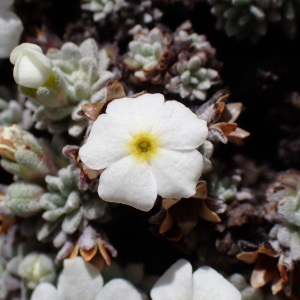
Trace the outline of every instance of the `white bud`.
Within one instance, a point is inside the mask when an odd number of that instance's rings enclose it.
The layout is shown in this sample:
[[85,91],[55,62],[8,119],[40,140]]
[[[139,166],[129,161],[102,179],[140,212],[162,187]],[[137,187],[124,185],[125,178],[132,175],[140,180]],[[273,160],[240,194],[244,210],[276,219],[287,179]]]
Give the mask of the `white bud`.
[[15,65],[14,68],[13,75],[15,80],[18,85],[30,88],[37,88],[43,86],[49,78],[52,73],[52,64],[50,60],[43,54],[42,49],[38,46],[33,44],[27,43],[23,43],[15,48],[11,53],[10,58],[11,63]]

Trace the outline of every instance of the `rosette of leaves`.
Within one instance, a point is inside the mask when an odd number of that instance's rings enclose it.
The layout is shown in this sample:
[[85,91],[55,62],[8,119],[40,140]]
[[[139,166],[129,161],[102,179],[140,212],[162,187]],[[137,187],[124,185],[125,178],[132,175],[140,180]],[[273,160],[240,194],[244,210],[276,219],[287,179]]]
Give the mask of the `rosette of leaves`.
[[27,218],[37,214],[41,210],[39,202],[40,202],[40,198],[44,191],[43,188],[38,185],[25,182],[14,182],[8,186],[4,199],[6,205],[14,214],[18,216]]
[[36,285],[42,282],[53,282],[56,276],[56,272],[54,262],[51,256],[38,251],[41,245],[36,244],[36,240],[28,237],[29,236],[24,237],[17,226],[13,226],[4,234],[0,236],[0,300],[15,299],[26,300],[30,298],[30,290],[34,289]]
[[13,124],[17,124],[21,122],[22,118],[22,108],[20,104],[17,101],[13,100],[9,101],[9,102],[4,100],[0,98],[0,129],[4,126],[9,126]]
[[262,1],[258,0],[207,0],[212,6],[211,11],[217,18],[217,29],[224,29],[228,36],[236,36],[239,40],[248,37],[253,41],[257,41],[262,36],[266,34],[269,26],[271,23],[280,25],[288,37],[292,38],[295,36],[297,29],[297,21],[300,11],[300,2],[297,0],[284,0],[278,1],[266,0]]
[[201,100],[205,100],[207,91],[211,86],[220,82],[219,73],[218,75],[219,64],[216,60],[216,51],[207,40],[205,35],[199,35],[192,31],[192,24],[188,21],[177,28],[174,35],[174,48],[178,50],[177,61],[170,69],[166,77],[166,90],[171,93],[179,94],[181,98],[187,98],[191,100],[197,99]]
[[147,28],[143,28],[139,25],[136,25],[131,31],[135,38],[129,44],[129,52],[127,52],[124,62],[125,67],[132,71],[132,75],[130,79],[133,83],[150,82],[154,84],[161,84],[163,80],[163,74],[174,58],[174,54],[170,46],[172,42],[172,35],[169,31],[160,29],[161,28],[156,27],[149,31]]
[[201,55],[196,54],[189,58],[189,55],[185,58],[180,59],[173,68],[173,74],[177,74],[169,80],[171,81],[165,86],[167,90],[172,93],[178,93],[183,98],[188,98],[191,100],[197,99],[202,100],[206,100],[206,92],[212,85],[217,83],[219,75],[217,71],[213,69],[209,68],[205,68],[201,60]]
[[[141,1],[131,0],[111,0],[107,1],[101,0],[81,0],[81,7],[83,10],[90,11],[93,15],[93,21],[97,23],[97,27],[100,27],[101,35],[105,34],[108,40],[114,41],[117,40],[119,41],[127,38],[127,31],[137,24],[144,25],[153,25],[159,22],[163,14],[161,10],[155,6],[155,1],[145,0]],[[74,27],[74,24],[69,24],[65,38],[67,40],[77,40],[78,30],[86,33],[85,24],[81,19]],[[83,18],[86,18],[87,14],[82,14]],[[101,30],[105,26],[105,32]],[[97,33],[93,33],[93,36],[97,36]],[[89,22],[90,18],[86,20]]]
[[10,126],[14,124],[18,125],[22,128],[28,130],[32,125],[32,120],[30,110],[24,107],[25,100],[20,96],[18,100],[14,100],[14,97],[10,91],[5,89],[1,85],[0,90],[0,130],[5,126]]
[[272,202],[277,204],[277,212],[281,217],[284,223],[288,224],[293,227],[295,226],[300,229],[300,173],[295,170],[289,170],[278,175],[275,182],[268,187],[267,194],[268,201]]
[[20,277],[24,280],[26,285],[28,289],[33,290],[39,283],[44,282],[49,282],[53,283],[56,277],[56,272],[54,262],[52,257],[43,253],[35,252],[31,252],[18,261],[18,267],[17,272]]
[[232,178],[228,177],[219,178],[216,174],[212,174],[209,179],[209,189],[210,195],[225,202],[230,200],[236,195],[237,191],[237,186],[240,180],[241,179],[237,177],[239,176],[233,176]]
[[47,54],[50,59],[61,75],[66,83],[67,87],[67,95],[65,101],[60,102],[53,105],[53,101],[39,103],[33,116],[36,122],[35,127],[38,129],[47,129],[53,134],[67,131],[72,136],[79,136],[83,131],[87,125],[87,120],[78,115],[77,113],[82,103],[89,103],[100,102],[105,96],[105,87],[108,82],[112,80],[113,74],[107,70],[110,60],[105,49],[99,50],[95,40],[91,39],[87,39],[79,46],[69,42],[64,44],[61,49],[50,49]]
[[1,165],[5,170],[15,175],[24,180],[30,180],[28,181],[37,180],[42,181],[47,174],[52,174],[56,172],[56,168],[51,151],[49,150],[49,146],[44,139],[38,139],[33,135],[25,130],[21,130],[16,124],[10,127],[4,127],[0,132],[0,155],[2,156]]
[[47,184],[48,192],[43,194],[40,200],[40,206],[44,211],[42,215],[43,220],[37,231],[37,236],[38,240],[52,240],[55,247],[60,247],[66,242],[67,238],[78,230],[83,230],[90,220],[101,220],[101,218],[105,218],[108,211],[108,204],[99,199],[98,195],[79,191],[80,171],[75,165],[70,165],[65,168],[59,170],[58,176],[46,176],[45,180]]
[[277,212],[281,219],[282,224],[276,224],[269,235],[279,242],[282,248],[285,249],[286,254],[294,261],[300,261],[300,189],[300,173],[295,170],[290,170],[278,175],[276,181],[268,187],[267,196],[268,201],[273,202],[277,207]]
[[268,23],[267,16],[265,11],[269,6],[268,1],[246,0],[207,0],[212,6],[211,11],[217,18],[217,29],[224,29],[228,36],[235,36],[240,39],[250,36],[253,41],[259,40],[259,37],[265,35],[267,31]]
[[27,293],[27,289],[24,283],[20,277],[18,273],[18,264],[22,258],[24,254],[24,244],[20,242],[20,238],[17,234],[17,227],[13,226],[4,234],[0,235],[0,254],[1,252],[0,261],[0,299],[3,300],[12,299],[16,299],[25,300]]
[[95,22],[99,21],[106,17],[108,15],[116,12],[126,6],[126,1],[122,0],[82,0],[81,8],[85,10],[87,10],[93,12],[93,18]]

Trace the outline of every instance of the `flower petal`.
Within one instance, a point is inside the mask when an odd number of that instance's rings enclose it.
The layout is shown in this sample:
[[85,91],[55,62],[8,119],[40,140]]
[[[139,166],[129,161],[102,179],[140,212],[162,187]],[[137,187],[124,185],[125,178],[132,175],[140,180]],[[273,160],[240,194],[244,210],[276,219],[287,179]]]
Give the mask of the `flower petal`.
[[35,289],[32,294],[30,299],[33,300],[64,300],[58,293],[56,289],[52,284],[48,283],[40,283]]
[[150,131],[157,116],[162,108],[164,104],[164,96],[161,94],[145,94],[135,98],[123,98],[113,101],[107,106],[106,113],[111,116],[115,118],[120,122],[125,125],[131,134],[136,134],[137,131]]
[[97,294],[96,300],[122,300],[126,299],[131,300],[143,300],[142,296],[140,294],[131,283],[123,279],[114,279],[110,281],[103,287],[98,295]]
[[167,101],[163,106],[158,115],[151,131],[154,134],[160,137],[160,141],[161,147],[169,149],[180,150],[190,149],[194,149],[198,147],[203,144],[206,139],[208,132],[207,124],[206,121],[200,119],[189,109],[182,104],[176,101]]
[[150,163],[154,177],[157,183],[158,194],[165,198],[173,198],[177,199],[190,197],[196,193],[196,185],[201,174],[203,166],[203,159],[201,154],[196,150],[182,150],[180,151],[164,149],[159,149],[159,153],[151,159]]
[[108,115],[103,114],[99,116],[92,126],[91,132],[86,143],[81,147],[79,151],[79,155],[83,163],[90,168],[95,170],[99,170],[107,167],[111,164],[128,155],[129,153],[129,148],[125,145],[132,138],[127,129],[124,125]]
[[98,193],[101,198],[106,201],[120,203],[132,206],[143,211],[149,211],[153,206],[157,197],[157,186],[150,167],[147,161],[137,161],[133,156],[127,156],[116,162],[107,168],[101,175],[98,189]]
[[21,55],[20,53],[17,58],[13,72],[13,75],[16,82],[19,85],[31,88],[37,88],[44,85],[49,78],[52,72],[52,65],[49,59],[43,54],[35,50],[31,49],[25,49]]
[[7,11],[1,11],[1,8],[0,11],[0,58],[5,58],[9,57],[10,54],[14,47],[18,45],[22,31],[23,31],[23,26],[21,21],[19,17],[15,14],[11,12]]
[[168,269],[156,283],[152,289],[150,293],[152,300],[185,300],[192,299],[192,267],[190,263],[184,259],[180,259]]
[[212,268],[206,266],[200,268],[194,272],[193,277],[193,300],[220,300],[218,299],[227,300],[240,300],[241,296],[240,292],[229,282],[220,274]]
[[101,275],[97,269],[92,265],[86,262],[80,257],[76,257],[72,259],[64,259],[64,268],[59,278],[57,287],[59,295],[65,300],[83,299],[86,300],[94,300],[96,296],[100,291],[103,285],[103,280]]
[[27,49],[31,49],[37,52],[42,53],[43,53],[42,49],[38,45],[30,43],[23,43],[18,46],[14,48],[10,55],[10,62],[13,64],[15,64],[19,55],[23,53],[23,51]]

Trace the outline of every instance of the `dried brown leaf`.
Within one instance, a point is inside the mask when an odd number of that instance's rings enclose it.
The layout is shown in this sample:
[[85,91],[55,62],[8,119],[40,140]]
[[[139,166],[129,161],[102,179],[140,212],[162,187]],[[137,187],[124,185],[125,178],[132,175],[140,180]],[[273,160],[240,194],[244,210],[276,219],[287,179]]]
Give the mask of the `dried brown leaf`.
[[195,195],[190,198],[202,199],[203,200],[207,198],[207,191],[206,182],[204,181],[202,181],[197,184],[196,191]]
[[265,242],[262,246],[259,247],[257,251],[260,253],[265,254],[271,257],[279,257],[279,253],[273,249],[273,248],[269,242]]
[[243,139],[244,139],[250,135],[250,132],[249,132],[238,127],[237,127],[235,131],[232,132],[228,135],[227,136],[228,140],[237,144],[240,145],[243,143]]
[[225,136],[231,135],[229,134],[233,132],[237,129],[237,124],[235,123],[231,123],[219,122],[221,123],[217,123],[210,126],[211,127],[217,128],[221,129]]
[[165,217],[160,225],[159,230],[159,234],[164,234],[170,230],[174,224],[174,220],[169,213],[170,212],[166,212],[166,216]]
[[179,202],[181,199],[166,198],[162,200],[162,205],[165,210],[169,210],[172,206]]
[[256,250],[255,252],[242,252],[236,255],[237,258],[242,261],[247,263],[251,264],[255,262],[259,254]]
[[4,233],[14,224],[15,220],[15,218],[13,217],[0,215],[0,234]]
[[101,253],[97,253],[92,259],[90,262],[93,266],[94,266],[101,272],[102,272],[105,266],[105,262],[103,258],[100,254]]
[[243,106],[241,102],[235,102],[237,103],[232,103],[226,104],[226,106],[221,118],[221,121],[229,123],[232,123],[236,121],[240,114],[242,110],[242,106]]
[[[214,115],[212,121],[211,119],[211,123],[214,123],[218,121],[221,117],[226,104],[223,101],[219,101],[221,102],[218,102],[213,105]],[[226,96],[227,95],[223,95],[222,98]]]
[[205,200],[200,200],[198,205],[197,206],[197,211],[199,216],[205,220],[212,222],[220,222],[221,220],[217,213],[210,210],[206,205],[204,201]]
[[92,248],[88,250],[84,249],[81,247],[79,250],[80,255],[82,256],[85,261],[90,261],[96,254],[98,250],[96,246],[92,247]]
[[99,250],[105,262],[108,266],[111,264],[111,259],[105,246],[102,240],[101,239],[97,239],[97,243],[99,248]]
[[87,104],[83,104],[81,107],[82,110],[84,114],[84,116],[93,121],[95,121],[101,113],[102,110],[104,106],[104,105],[102,102],[101,104],[99,103],[91,104],[93,103],[89,103]]
[[254,271],[252,273],[250,281],[252,287],[254,288],[258,288],[262,287],[268,283],[271,279],[271,275],[268,273],[266,269],[254,269]]
[[113,100],[122,98],[126,97],[126,95],[123,87],[120,82],[115,80],[108,85],[107,89],[108,89],[106,101],[106,104]]
[[273,279],[272,286],[271,285],[272,294],[275,295],[279,293],[281,290],[282,292],[283,286],[284,288],[284,283],[281,277],[279,276],[277,276],[277,277]]
[[96,254],[98,250],[99,249],[95,246],[93,247],[92,248],[88,250],[81,247],[80,247],[79,251],[80,255],[84,258],[85,261],[89,262]]
[[79,245],[76,243],[71,253],[69,255],[70,260],[71,259],[77,256],[78,256],[79,250]]
[[104,170],[105,169],[99,170],[94,170],[89,168],[84,164],[81,162],[80,164],[81,168],[86,175],[87,175],[90,180],[92,180],[98,177]]

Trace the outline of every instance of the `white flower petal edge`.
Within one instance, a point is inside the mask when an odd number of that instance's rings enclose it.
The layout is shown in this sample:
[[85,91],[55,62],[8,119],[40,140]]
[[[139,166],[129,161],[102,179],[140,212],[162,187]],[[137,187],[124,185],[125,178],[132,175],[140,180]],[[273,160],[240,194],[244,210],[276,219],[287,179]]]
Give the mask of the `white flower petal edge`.
[[120,122],[127,128],[130,133],[135,134],[137,130],[141,129],[144,131],[150,131],[158,115],[165,104],[164,100],[164,96],[161,94],[145,94],[135,98],[123,98],[116,101],[112,101],[108,106],[105,113],[115,118]]
[[182,104],[176,101],[167,101],[165,103],[157,116],[156,120],[153,125],[151,132],[156,135],[160,136],[161,143],[161,147],[168,149],[181,150],[187,149],[191,150],[196,148],[203,144],[208,134],[208,129],[205,121],[200,119],[186,107]]
[[31,296],[30,300],[64,300],[58,293],[56,289],[52,284],[48,283],[40,283],[35,289]]
[[58,280],[57,290],[59,295],[65,300],[83,299],[86,300],[95,300],[96,296],[100,291],[103,285],[103,279],[101,275],[97,269],[92,265],[86,262],[80,257],[76,257],[72,259],[64,259],[64,268]]
[[17,15],[12,12],[6,11],[1,12],[0,10],[0,58],[5,58],[9,57],[10,54],[14,47],[18,45],[22,31],[23,31],[23,26],[21,21]]
[[196,191],[196,185],[202,172],[203,164],[203,156],[196,150],[187,150],[179,151],[163,149],[160,149],[159,154],[150,161],[152,171],[157,184],[158,194],[166,198],[173,198],[177,199],[190,197],[194,195]]
[[110,281],[101,289],[101,290],[99,294],[97,296],[95,300],[122,300],[126,299],[131,300],[143,300],[142,296],[140,294],[131,283],[123,279],[114,279]]
[[[128,149],[123,145],[132,137],[127,130],[121,123],[110,116],[106,114],[102,114],[104,115],[100,115],[94,123],[88,138],[88,142],[81,147],[79,151],[79,155],[81,159],[88,167],[92,169],[99,170],[108,167],[109,165],[130,154]],[[93,145],[92,147],[89,145]]]
[[147,162],[141,162],[137,164],[135,160],[132,156],[127,156],[107,168],[101,175],[98,189],[98,193],[101,198],[106,201],[126,204],[144,211],[149,211],[153,206],[157,196],[157,186],[150,167]]
[[27,50],[30,49],[37,51],[35,52],[43,53],[41,47],[38,46],[38,45],[30,43],[23,43],[18,46],[14,48],[10,55],[10,62],[13,64],[15,64],[19,55],[22,54],[23,51],[27,49]]
[[218,299],[227,300],[241,300],[241,295],[239,291],[228,281],[220,274],[212,268],[206,266],[200,268],[194,272],[193,277],[193,300],[220,300]]
[[191,265],[187,260],[181,259],[171,266],[162,276],[156,283],[152,289],[150,293],[152,300],[192,300],[192,269]]

